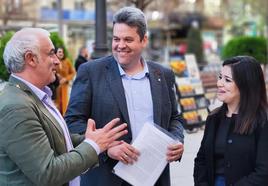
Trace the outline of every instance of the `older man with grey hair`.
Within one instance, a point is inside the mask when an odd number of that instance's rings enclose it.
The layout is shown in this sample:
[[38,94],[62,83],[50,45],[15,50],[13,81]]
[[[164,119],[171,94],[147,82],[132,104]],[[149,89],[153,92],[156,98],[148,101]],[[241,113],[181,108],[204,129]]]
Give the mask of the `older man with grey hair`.
[[88,119],[85,136],[77,135],[70,135],[64,120],[50,98],[51,92],[47,85],[55,79],[56,66],[59,65],[59,61],[55,54],[55,49],[49,37],[49,33],[45,30],[37,28],[25,28],[15,33],[11,39],[7,44],[4,53],[4,61],[7,69],[12,73],[8,83],[0,93],[0,186],[20,186],[25,185],[30,186],[34,185],[39,186],[58,186],[62,185],[77,186],[81,185],[79,175],[89,169],[98,165],[97,155],[106,150],[110,144],[123,135],[128,132],[125,130],[126,124],[119,125],[115,127],[120,119],[115,119],[110,122],[101,129],[96,129],[94,120]]
[[[71,132],[76,133],[84,133],[86,128],[86,118],[91,117],[96,121],[97,127],[103,127],[109,118],[119,117],[124,122],[128,124],[128,129],[129,133],[121,138],[123,140],[113,143],[106,152],[99,154],[100,166],[82,175],[81,186],[123,186],[130,185],[112,173],[114,165],[119,161],[126,164],[131,164],[136,161],[139,157],[140,152],[130,144],[139,134],[144,124],[154,123],[167,130],[177,137],[183,143],[183,131],[182,124],[184,121],[178,113],[175,92],[175,78],[173,72],[154,62],[148,61],[142,57],[142,53],[146,46],[148,41],[147,32],[147,24],[145,16],[141,10],[131,7],[126,7],[121,9],[114,15],[113,24],[112,56],[105,57],[92,62],[81,65],[74,83],[68,108],[65,117],[66,121]],[[168,147],[166,154],[166,160],[169,162],[179,160],[183,152],[183,144],[179,142]],[[169,166],[167,166],[155,184],[159,186],[170,186]]]

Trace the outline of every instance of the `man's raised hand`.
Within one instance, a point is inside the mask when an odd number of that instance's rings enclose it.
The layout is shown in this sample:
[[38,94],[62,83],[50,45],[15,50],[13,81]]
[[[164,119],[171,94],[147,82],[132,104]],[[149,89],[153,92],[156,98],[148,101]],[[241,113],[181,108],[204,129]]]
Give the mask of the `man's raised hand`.
[[106,151],[109,146],[109,145],[122,136],[126,134],[127,134],[128,131],[126,130],[127,124],[125,123],[116,126],[120,120],[119,118],[115,118],[108,123],[102,128],[98,129],[96,129],[95,121],[91,119],[88,119],[87,129],[85,135],[85,137],[89,139],[94,141],[99,147],[101,152]]

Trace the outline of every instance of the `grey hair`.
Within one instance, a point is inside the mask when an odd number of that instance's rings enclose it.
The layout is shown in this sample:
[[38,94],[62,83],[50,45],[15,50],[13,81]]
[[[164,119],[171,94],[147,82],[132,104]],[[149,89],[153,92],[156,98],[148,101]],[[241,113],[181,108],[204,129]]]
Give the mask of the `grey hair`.
[[79,49],[79,54],[81,54],[85,48],[87,51],[87,47],[85,46],[81,46]]
[[122,23],[126,24],[131,27],[135,27],[137,28],[137,32],[140,37],[141,41],[143,39],[147,31],[147,22],[144,14],[140,9],[132,7],[126,7],[122,8],[118,11],[115,14],[113,18],[113,25],[115,25],[117,23]]
[[10,39],[6,45],[3,56],[5,65],[8,71],[12,73],[18,73],[23,71],[24,70],[25,62],[25,53],[29,51],[30,51],[34,54],[39,55],[40,49],[40,44],[39,40],[41,35],[42,36],[49,37],[50,33],[47,31],[43,29],[39,28],[23,28],[14,34],[12,38]]

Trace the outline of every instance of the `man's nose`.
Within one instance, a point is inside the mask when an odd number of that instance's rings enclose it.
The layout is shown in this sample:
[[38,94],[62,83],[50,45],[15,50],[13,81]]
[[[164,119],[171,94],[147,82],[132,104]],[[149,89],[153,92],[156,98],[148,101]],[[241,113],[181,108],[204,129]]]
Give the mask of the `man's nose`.
[[60,63],[60,62],[59,58],[55,55],[54,60],[53,58],[53,62],[55,65],[59,65]]
[[125,42],[121,40],[118,45],[119,48],[125,48],[126,46]]

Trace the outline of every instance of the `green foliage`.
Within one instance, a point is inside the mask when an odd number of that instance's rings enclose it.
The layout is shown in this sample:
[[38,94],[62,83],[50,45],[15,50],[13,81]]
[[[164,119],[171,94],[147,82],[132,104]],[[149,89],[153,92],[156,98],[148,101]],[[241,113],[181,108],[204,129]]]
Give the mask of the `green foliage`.
[[0,57],[1,55],[0,60],[0,79],[4,80],[8,80],[9,76],[9,74],[4,63],[3,55],[6,44],[10,39],[13,36],[14,32],[7,32],[5,35],[0,38]]
[[229,58],[234,56],[243,55],[247,55],[252,56],[258,60],[261,64],[266,64],[267,62],[267,46],[266,39],[261,37],[257,37],[241,36],[242,37],[237,37],[229,41],[225,46],[223,51],[222,56],[224,59]]
[[51,39],[54,46],[56,48],[62,47],[64,50],[65,57],[68,57],[69,59],[73,59],[72,58],[69,53],[67,49],[66,48],[65,44],[63,40],[59,35],[57,32],[51,32],[50,35],[50,39]]
[[[64,47],[64,42],[62,38],[61,38],[57,32],[51,32],[50,35],[50,39],[51,39],[54,46],[56,48],[60,47]],[[64,49],[65,51],[65,48]]]
[[191,27],[188,32],[187,37],[187,42],[188,44],[187,49],[187,53],[191,53],[195,55],[196,59],[198,64],[203,63],[204,63],[203,45],[203,42],[199,28]]

